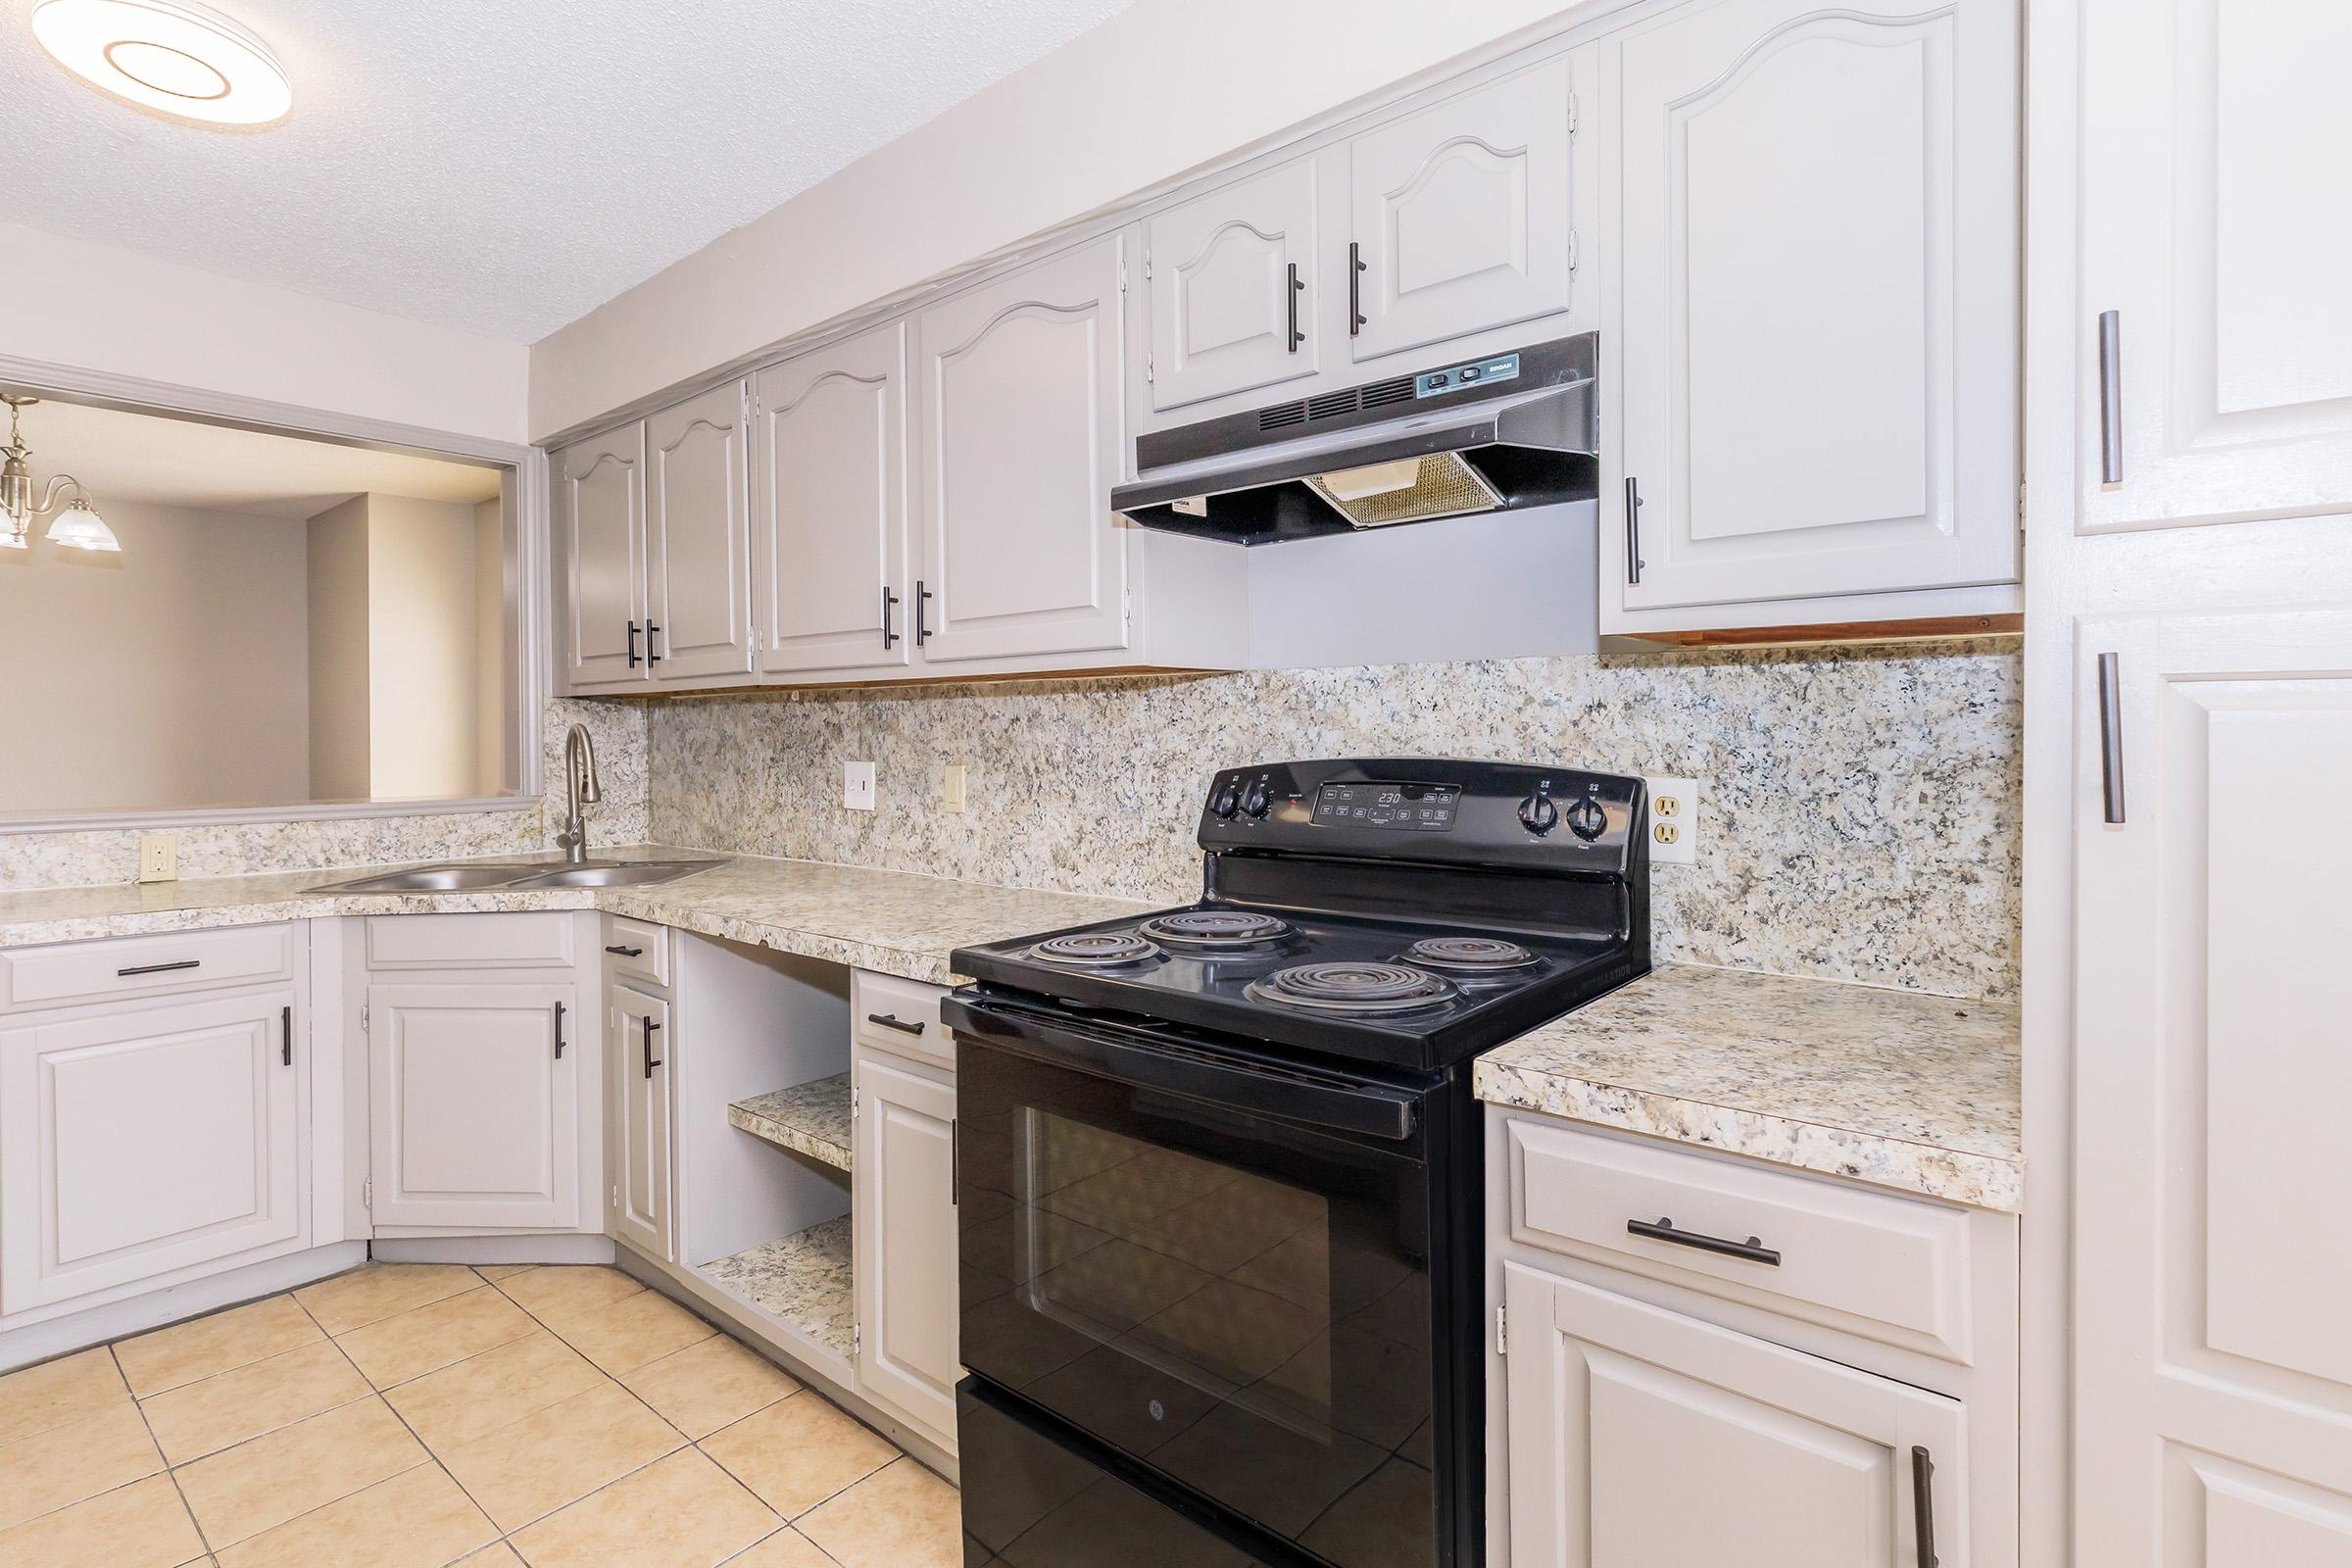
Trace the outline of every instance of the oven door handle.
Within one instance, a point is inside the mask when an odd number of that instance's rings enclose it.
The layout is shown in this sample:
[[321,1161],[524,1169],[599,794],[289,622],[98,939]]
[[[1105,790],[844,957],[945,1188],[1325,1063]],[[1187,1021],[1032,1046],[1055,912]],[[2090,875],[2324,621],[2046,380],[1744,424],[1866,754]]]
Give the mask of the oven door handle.
[[1342,1083],[1307,1068],[1297,1072],[1265,1071],[1212,1054],[1124,1039],[1060,1019],[1045,1020],[977,1001],[951,999],[947,1005],[955,1029],[976,1040],[1049,1064],[1306,1126],[1397,1142],[1411,1141],[1419,1126],[1420,1097],[1410,1089],[1361,1082]]

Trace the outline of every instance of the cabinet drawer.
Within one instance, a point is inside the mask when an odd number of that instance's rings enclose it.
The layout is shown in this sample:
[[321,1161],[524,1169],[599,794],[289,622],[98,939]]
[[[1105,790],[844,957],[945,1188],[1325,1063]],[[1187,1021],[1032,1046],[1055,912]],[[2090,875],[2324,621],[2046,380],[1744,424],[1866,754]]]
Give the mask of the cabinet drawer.
[[670,948],[668,927],[614,915],[606,919],[602,944],[609,977],[626,978],[665,988],[670,985]]
[[291,977],[295,960],[295,928],[289,924],[228,928],[76,943],[0,953],[0,1011],[244,984]]
[[[1961,1210],[1665,1148],[1606,1137],[1534,1119],[1505,1120],[1513,1240],[1960,1362],[1971,1360],[1968,1217]],[[1777,1255],[1777,1261],[1709,1250],[1692,1238],[1754,1246]]]
[[853,1037],[858,1043],[954,1068],[954,1046],[940,1015],[940,1003],[948,989],[861,969],[853,971]]
[[570,966],[573,961],[573,916],[562,910],[470,913],[379,915],[367,917],[367,963],[371,970],[431,969],[501,969]]

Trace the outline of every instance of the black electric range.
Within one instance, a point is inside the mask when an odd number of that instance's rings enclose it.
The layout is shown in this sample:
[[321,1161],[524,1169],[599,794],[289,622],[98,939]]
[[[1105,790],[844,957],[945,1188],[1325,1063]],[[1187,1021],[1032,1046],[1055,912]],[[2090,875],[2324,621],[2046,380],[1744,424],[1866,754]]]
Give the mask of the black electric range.
[[1649,959],[1644,797],[1641,780],[1559,768],[1428,760],[1293,761],[1219,772],[1206,789],[1198,836],[1205,854],[1202,899],[1181,908],[958,950],[953,966],[975,979],[944,1004],[958,1049],[957,1189],[961,1234],[959,1440],[967,1563],[1061,1568],[1261,1564],[1279,1568],[1467,1568],[1484,1556],[1483,1152],[1470,1058],[1647,971]]

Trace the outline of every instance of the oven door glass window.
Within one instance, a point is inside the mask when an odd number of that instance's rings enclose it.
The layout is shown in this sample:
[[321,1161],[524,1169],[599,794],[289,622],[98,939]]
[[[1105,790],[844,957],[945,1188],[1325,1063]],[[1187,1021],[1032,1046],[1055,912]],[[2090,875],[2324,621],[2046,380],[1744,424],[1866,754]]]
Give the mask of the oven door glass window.
[[1414,1564],[1434,1556],[1436,1490],[1430,1475],[1432,1368],[1424,1167],[1389,1149],[986,1050],[966,1052],[961,1081],[962,1357],[966,1364],[1190,1489],[1343,1567]]

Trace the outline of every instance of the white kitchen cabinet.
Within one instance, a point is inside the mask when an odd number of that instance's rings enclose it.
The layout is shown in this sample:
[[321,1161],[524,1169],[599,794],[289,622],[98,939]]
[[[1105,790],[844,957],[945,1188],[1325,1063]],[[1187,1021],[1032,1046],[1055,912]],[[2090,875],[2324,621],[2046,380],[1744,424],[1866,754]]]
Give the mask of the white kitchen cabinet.
[[1338,263],[1341,284],[1356,319],[1341,314],[1352,361],[1361,362],[1571,310],[1578,266],[1570,153],[1578,110],[1568,57],[1558,56],[1356,136],[1348,145],[1350,246]]
[[2352,103],[2340,81],[2352,48],[2352,10],[2334,0],[2084,0],[2080,34],[2079,254],[2076,527],[2085,532],[2352,510],[2352,291],[2343,286],[2343,258],[2352,252],[2352,206],[2328,187],[2335,160],[2352,142]]
[[659,681],[697,681],[752,668],[752,593],[745,390],[741,382],[731,382],[649,416],[645,423],[645,653],[650,678]]
[[1163,411],[1316,374],[1325,336],[1316,319],[1326,270],[1318,244],[1318,163],[1312,157],[1298,159],[1151,217],[1144,228],[1149,321],[1147,381],[1152,409]]
[[920,568],[906,606],[919,658],[927,664],[1123,648],[1128,640],[1126,539],[1108,506],[1108,493],[1124,463],[1121,309],[1127,240],[1123,233],[1091,243],[942,302],[915,317]]
[[958,1246],[954,1166],[956,1096],[952,1075],[859,1045],[854,1053],[853,1231],[858,1336],[858,1377],[860,1390],[953,1450],[956,1428],[954,1387],[959,1375],[957,1355]]
[[579,1223],[579,1080],[584,1031],[573,985],[485,981],[473,984],[381,983],[368,985],[366,1005],[369,1067],[369,1163],[372,1216],[377,1225],[569,1230]]
[[1909,1568],[1932,1561],[1963,1568],[1971,1559],[1966,1421],[1960,1401],[1584,1283],[1506,1263],[1511,1568],[1639,1568],[1735,1562],[1750,1568]]
[[907,326],[903,319],[771,367],[754,377],[754,578],[759,590],[759,670],[768,676],[907,665],[912,653],[906,406]]
[[[1700,608],[1830,599],[1787,613],[1791,622],[1906,618],[1896,593],[1992,587],[2017,581],[2017,12],[2013,0],[1886,0],[1827,11],[1798,0],[1724,0],[1672,10],[1602,43],[1606,96],[1602,163],[1616,310],[1603,329],[1608,443],[1601,495],[1602,632],[1772,622],[1771,611],[1726,619]],[[1881,595],[1862,610],[1838,614],[1835,596]]]
[[302,1131],[306,1120],[304,1054],[292,1033],[297,995],[290,984],[237,995],[125,1004],[106,1011],[34,1019],[0,1032],[0,1313],[12,1313],[205,1265],[227,1267],[300,1248],[306,1236]]
[[566,588],[558,637],[566,679],[572,689],[624,687],[647,680],[651,669],[644,660],[643,640],[648,602],[645,569],[644,427],[636,422],[609,434],[569,446],[557,455],[557,526]]
[[607,1151],[613,1183],[612,1220],[615,1235],[647,1253],[666,1260],[675,1258],[673,1218],[671,1057],[675,1047],[669,1003],[617,983],[609,988],[607,1026],[615,1078],[611,1091],[615,1110],[615,1143]]
[[2276,802],[2334,802],[2352,771],[2352,606],[2091,617],[2076,627],[2074,826],[2074,1553],[2077,1562],[2352,1563],[2352,1240],[2342,1204],[2341,1109],[2352,1098],[2352,1050],[2347,1050],[2343,889],[2352,882],[2352,835],[2331,807],[2282,818]]

